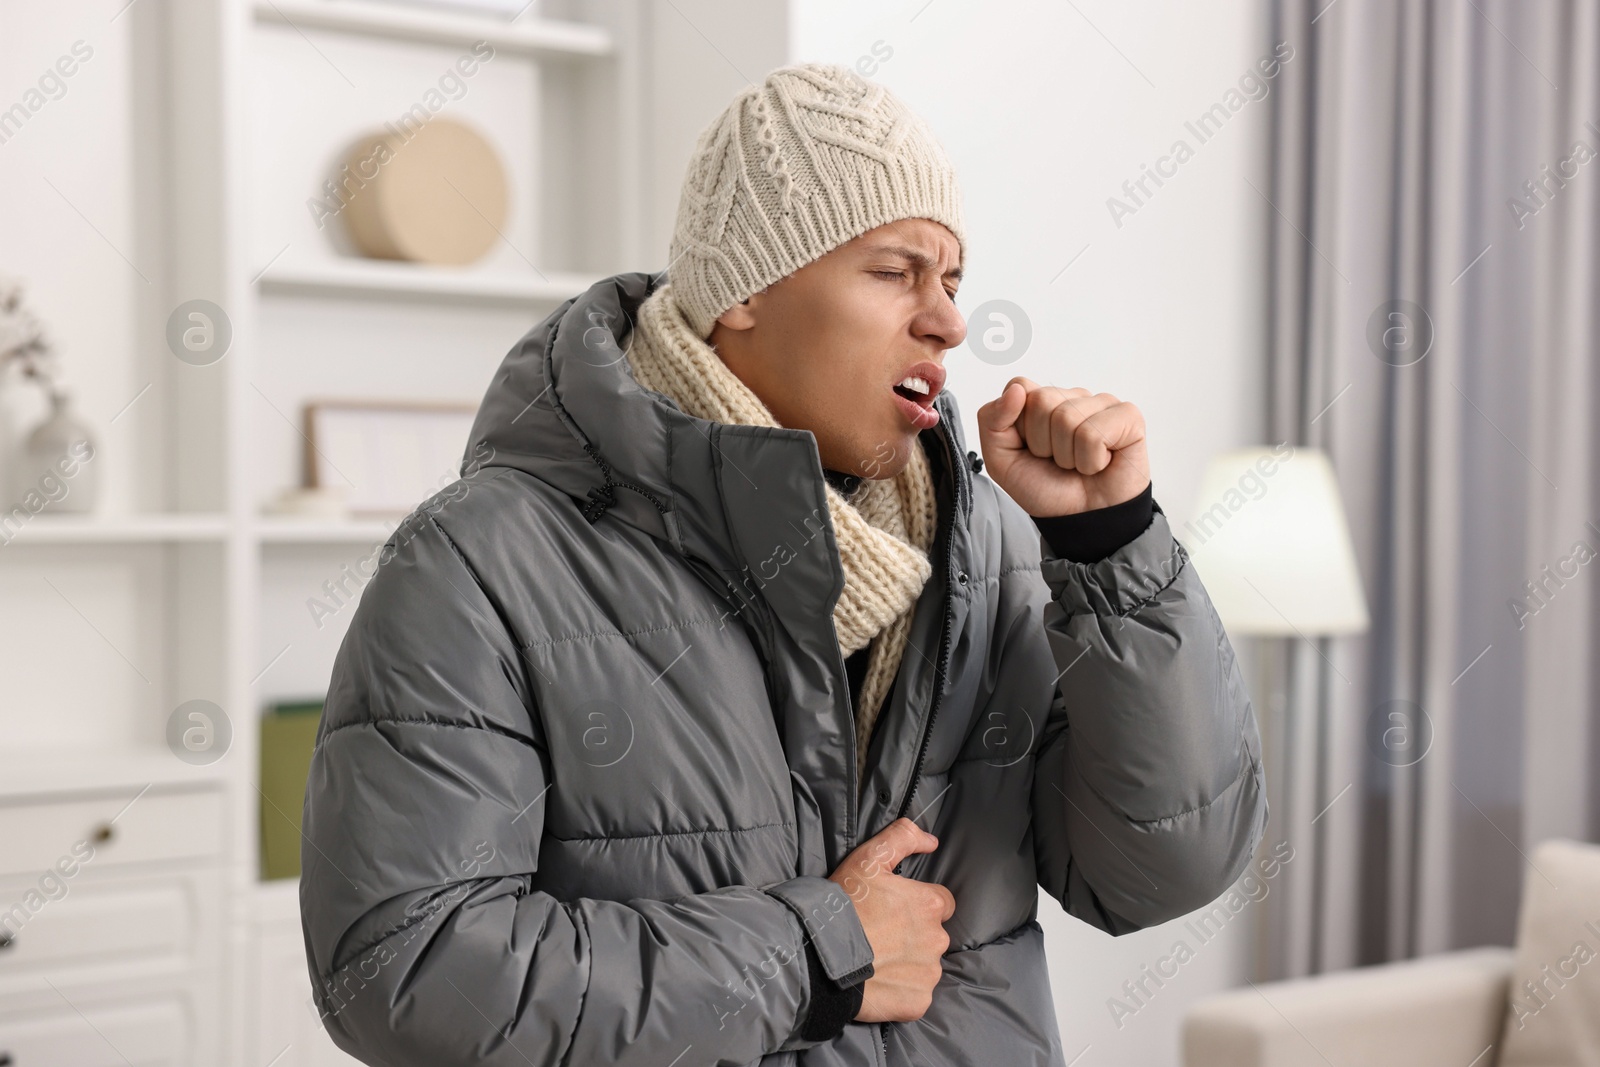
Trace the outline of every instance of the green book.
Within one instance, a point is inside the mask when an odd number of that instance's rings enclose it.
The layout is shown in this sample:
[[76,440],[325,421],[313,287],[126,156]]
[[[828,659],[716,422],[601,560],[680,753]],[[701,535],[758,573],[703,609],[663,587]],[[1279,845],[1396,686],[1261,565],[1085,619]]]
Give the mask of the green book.
[[319,700],[277,704],[268,707],[261,719],[260,756],[260,806],[261,877],[266,880],[298,877],[300,873],[301,820],[309,768],[323,705]]

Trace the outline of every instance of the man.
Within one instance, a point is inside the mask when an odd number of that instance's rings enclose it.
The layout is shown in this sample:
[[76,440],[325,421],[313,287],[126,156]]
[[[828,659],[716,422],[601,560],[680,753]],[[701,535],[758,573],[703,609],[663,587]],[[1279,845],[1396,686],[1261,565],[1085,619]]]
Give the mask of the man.
[[1247,865],[1267,817],[1256,724],[1225,633],[1151,494],[1142,415],[1117,397],[1014,379],[977,413],[983,459],[967,450],[942,361],[966,334],[954,301],[966,245],[954,172],[932,135],[892,94],[840,67],[800,64],[745,90],[699,139],[683,190],[669,271],[610,277],[557,309],[509,354],[483,400],[460,481],[423,505],[388,544],[335,663],[307,793],[300,904],[317,1001],[335,1043],[368,1062],[404,1067],[480,1064],[1063,1064],[1036,910],[1040,885],[1072,915],[1115,936],[1171,919],[1219,897]]

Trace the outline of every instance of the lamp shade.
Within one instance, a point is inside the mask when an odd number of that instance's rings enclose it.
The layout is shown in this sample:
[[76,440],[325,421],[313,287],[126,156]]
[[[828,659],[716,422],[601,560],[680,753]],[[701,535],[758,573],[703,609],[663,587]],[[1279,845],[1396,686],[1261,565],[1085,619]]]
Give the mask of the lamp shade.
[[1366,630],[1369,618],[1346,518],[1332,468],[1322,449],[1282,445],[1235,450],[1211,459],[1202,481],[1196,514],[1177,534],[1195,565],[1222,621],[1230,633],[1267,636],[1344,634]]

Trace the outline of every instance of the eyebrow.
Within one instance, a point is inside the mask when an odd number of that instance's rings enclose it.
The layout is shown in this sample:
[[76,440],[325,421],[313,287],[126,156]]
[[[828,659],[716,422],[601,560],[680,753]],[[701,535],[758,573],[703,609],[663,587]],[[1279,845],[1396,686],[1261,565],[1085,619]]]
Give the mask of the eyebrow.
[[[899,256],[921,271],[930,271],[936,267],[936,262],[932,257],[920,250],[901,245],[880,245],[869,246],[866,250],[869,254],[885,254]],[[945,276],[959,280],[963,279],[964,271],[959,265],[945,272]]]

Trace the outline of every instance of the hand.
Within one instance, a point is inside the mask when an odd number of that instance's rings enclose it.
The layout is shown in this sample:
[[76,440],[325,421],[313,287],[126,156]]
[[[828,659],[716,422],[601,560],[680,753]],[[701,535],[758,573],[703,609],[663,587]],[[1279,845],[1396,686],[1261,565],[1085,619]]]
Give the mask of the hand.
[[903,816],[853,850],[829,877],[846,890],[851,897],[874,954],[874,974],[865,982],[862,1007],[855,1020],[861,1022],[902,1022],[919,1020],[931,1004],[933,990],[942,976],[942,957],[949,946],[949,937],[942,924],[954,914],[954,897],[946,887],[896,875],[893,870],[908,854],[933,852],[939,840]]
[[1014,377],[996,399],[977,409],[979,435],[986,473],[1031,516],[1044,517],[1066,515],[1122,503],[1139,495],[1150,481],[1144,418],[1137,407],[1108,393],[1090,394],[1087,389],[1041,386],[1024,377]]

